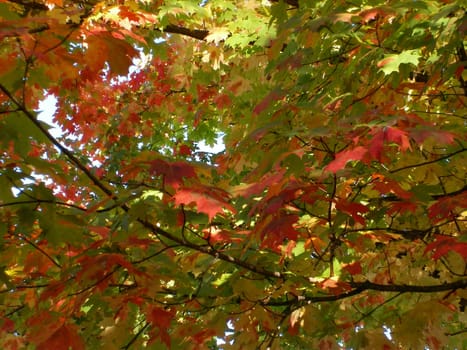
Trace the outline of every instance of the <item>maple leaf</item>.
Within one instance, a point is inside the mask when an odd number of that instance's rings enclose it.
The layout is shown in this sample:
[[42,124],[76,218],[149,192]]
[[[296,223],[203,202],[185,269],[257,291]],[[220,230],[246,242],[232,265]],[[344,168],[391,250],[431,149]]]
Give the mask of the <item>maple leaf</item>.
[[162,175],[163,177],[164,184],[168,185],[175,189],[176,189],[182,186],[185,178],[196,178],[197,176],[195,170],[193,166],[185,162],[170,162],[160,159],[156,159],[150,162],[150,172],[158,176]]
[[356,261],[351,263],[343,265],[343,267],[342,268],[347,271],[352,275],[356,275],[361,274],[363,270],[361,265],[360,261]]
[[163,341],[165,345],[169,348],[171,347],[171,340],[167,330],[170,328],[170,325],[175,315],[174,310],[170,309],[165,309],[152,305],[148,305],[146,312],[146,320],[153,325],[158,328],[159,332],[158,337]]
[[264,247],[268,247],[281,253],[281,246],[286,239],[291,240],[297,240],[298,236],[298,232],[295,227],[295,226],[300,216],[291,214],[289,215],[283,215],[271,221],[264,227],[260,229],[260,233],[262,240],[262,244]]
[[408,212],[415,213],[418,207],[417,203],[405,201],[400,201],[402,202],[396,202],[391,204],[391,207],[387,210],[387,215],[391,216],[395,213],[403,213]]
[[274,90],[264,97],[262,101],[258,104],[256,106],[253,111],[254,114],[258,115],[268,108],[272,103],[281,99],[283,95],[281,91],[279,90]]
[[189,205],[194,204],[198,212],[207,214],[210,222],[218,214],[224,213],[224,208],[234,213],[236,212],[235,208],[229,203],[229,194],[221,189],[212,187],[197,185],[196,187],[188,188],[179,188],[173,197],[174,201],[176,205]]
[[328,164],[325,168],[325,170],[331,172],[335,173],[340,170],[344,168],[348,161],[355,161],[362,160],[369,150],[361,146],[359,146],[349,150],[345,150],[340,152],[336,154],[335,159]]
[[37,349],[40,350],[58,349],[63,348],[74,350],[84,350],[85,348],[84,342],[78,334],[76,326],[67,324],[64,324],[59,328],[47,339],[43,343],[38,344]]
[[231,34],[229,30],[227,28],[223,27],[215,27],[217,28],[212,28],[209,30],[209,34],[207,35],[205,39],[206,41],[215,43],[217,45],[222,41],[223,41],[228,38]]
[[365,225],[365,218],[361,215],[368,212],[369,211],[368,207],[360,203],[352,202],[348,202],[347,200],[343,199],[339,199],[336,203],[336,209],[351,215],[351,216],[354,220],[362,225]]
[[410,130],[410,135],[414,140],[417,144],[422,144],[426,139],[431,138],[442,144],[452,144],[457,136],[452,132],[441,130],[432,126],[426,126],[420,125]]
[[[136,56],[138,52],[122,38],[117,38],[115,33],[110,33],[100,30],[93,29],[87,39],[88,48],[86,56],[86,61],[93,71],[99,71],[104,67],[106,58],[107,59],[112,72],[118,75],[126,75],[132,62],[132,58]],[[101,54],[104,49],[109,54]],[[112,52],[120,52],[119,55],[112,54]]]
[[447,218],[453,217],[455,212],[458,208],[467,208],[467,191],[463,191],[463,192],[457,195],[444,197],[440,199],[428,208],[428,216],[436,222],[439,222]]
[[373,130],[373,137],[368,151],[371,156],[376,159],[381,161],[384,150],[384,145],[387,143],[396,143],[401,151],[411,150],[410,142],[407,132],[400,130],[396,128],[387,126],[381,129],[377,129]]
[[[399,197],[403,199],[409,199],[412,197],[412,193],[403,189],[399,183],[395,181],[380,174],[376,173],[372,175],[372,187],[376,190],[381,194],[386,195],[389,193],[394,193]],[[409,204],[405,205],[408,209]],[[396,205],[397,208],[397,204]]]
[[459,242],[456,238],[452,237],[448,237],[439,235],[436,235],[435,241],[427,245],[424,252],[425,254],[431,251],[433,260],[437,260],[444,256],[450,252],[453,251],[457,253],[467,261],[467,243],[463,242]]
[[419,50],[406,50],[399,54],[394,54],[388,55],[382,60],[377,63],[377,65],[380,69],[383,72],[387,75],[392,74],[390,73],[399,71],[399,66],[402,64],[409,64],[417,66],[421,56]]

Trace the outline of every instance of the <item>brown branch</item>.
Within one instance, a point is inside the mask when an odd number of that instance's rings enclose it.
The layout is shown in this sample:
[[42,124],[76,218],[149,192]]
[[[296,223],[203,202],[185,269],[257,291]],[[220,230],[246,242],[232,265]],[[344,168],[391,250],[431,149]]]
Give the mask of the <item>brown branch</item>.
[[287,4],[295,8],[299,8],[299,0],[271,0],[272,3],[276,3],[282,1],[283,1]]
[[184,27],[173,25],[167,25],[167,26],[160,29],[156,29],[156,30],[167,33],[175,34],[179,34],[200,40],[205,40],[205,39],[209,33],[209,30],[191,29],[186,28]]
[[0,294],[9,293],[13,292],[17,290],[26,289],[36,289],[49,287],[49,284],[39,284],[37,285],[19,285],[12,287],[14,288],[9,288],[1,290],[0,289]]
[[354,288],[366,290],[370,290],[386,292],[414,293],[433,293],[453,290],[467,288],[467,279],[462,279],[457,281],[449,283],[445,283],[436,285],[408,285],[404,284],[400,285],[395,284],[391,285],[377,284],[369,281],[361,282],[350,282],[350,285]]
[[[457,48],[457,54],[461,63],[463,63],[465,69],[467,66],[467,54],[463,45],[462,45]],[[464,91],[464,96],[466,96],[467,98],[467,83],[463,78],[461,74],[458,79]]]
[[67,203],[53,200],[32,199],[30,200],[26,200],[11,202],[4,203],[0,203],[0,208],[2,207],[6,207],[18,205],[33,204],[39,204],[43,203],[54,204],[61,206],[63,206],[76,209],[82,211],[86,211],[86,209],[81,207],[77,205]]
[[365,291],[395,292],[398,293],[433,293],[467,288],[467,278],[453,282],[436,285],[420,285],[390,284],[392,285],[379,284],[368,281],[362,282],[349,282],[349,285],[355,289],[336,295],[314,296],[301,296],[291,299],[283,301],[276,301],[274,300],[264,303],[269,306],[279,306],[296,305],[301,306],[314,303],[323,302],[331,302],[347,298],[361,293]]
[[[83,212],[88,212],[90,210],[77,205],[58,201],[50,200],[38,199],[31,197],[33,199],[29,200],[16,201],[14,202],[0,203],[0,207],[6,207],[18,205],[22,205],[33,204],[40,205],[41,203],[54,204],[60,206],[71,208],[79,210]],[[109,211],[121,206],[119,204],[115,204],[108,207],[100,209],[95,210],[96,213],[101,213]]]
[[121,349],[128,350],[132,345],[140,336],[146,329],[150,324],[148,321],[139,331],[135,334],[134,335],[126,345],[121,348]]

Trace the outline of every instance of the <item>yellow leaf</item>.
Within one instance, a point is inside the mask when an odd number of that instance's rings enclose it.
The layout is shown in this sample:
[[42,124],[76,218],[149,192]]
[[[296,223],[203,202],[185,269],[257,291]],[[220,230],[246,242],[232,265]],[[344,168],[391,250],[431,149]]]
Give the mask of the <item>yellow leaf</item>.
[[215,43],[216,45],[223,41],[229,37],[231,33],[226,28],[222,27],[217,27],[210,29],[209,33],[206,37],[206,41]]

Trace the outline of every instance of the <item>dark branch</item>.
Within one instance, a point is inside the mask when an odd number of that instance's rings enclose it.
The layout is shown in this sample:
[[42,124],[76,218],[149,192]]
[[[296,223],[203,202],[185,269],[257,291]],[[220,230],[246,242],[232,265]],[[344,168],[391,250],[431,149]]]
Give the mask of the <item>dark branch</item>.
[[462,148],[454,152],[438,158],[433,160],[420,163],[411,165],[408,165],[400,168],[394,169],[389,171],[389,173],[394,173],[405,170],[413,168],[417,168],[423,166],[435,163],[444,160],[448,159],[467,150],[466,148]]
[[167,26],[161,29],[160,30],[160,31],[168,33],[185,35],[186,36],[200,40],[205,40],[205,39],[209,33],[209,30],[189,29],[187,28],[174,25],[167,25]]
[[295,8],[298,8],[299,6],[299,0],[271,0],[271,2],[277,2],[275,3],[282,1],[291,6]]
[[401,284],[403,285],[394,284],[390,285],[378,284],[369,281],[361,282],[349,282],[350,286],[355,289],[336,295],[312,296],[307,295],[283,301],[276,301],[274,300],[264,303],[269,306],[281,306],[294,305],[299,306],[321,302],[331,302],[347,298],[361,293],[365,291],[397,292],[398,293],[432,293],[457,290],[467,288],[467,278],[453,282],[436,285],[409,285]]
[[462,289],[467,287],[467,279],[464,279],[453,282],[436,285],[426,285],[422,286],[418,285],[396,285],[398,284],[389,285],[377,284],[369,281],[361,282],[350,282],[351,286],[358,289],[379,291],[388,292],[413,293],[432,293]]

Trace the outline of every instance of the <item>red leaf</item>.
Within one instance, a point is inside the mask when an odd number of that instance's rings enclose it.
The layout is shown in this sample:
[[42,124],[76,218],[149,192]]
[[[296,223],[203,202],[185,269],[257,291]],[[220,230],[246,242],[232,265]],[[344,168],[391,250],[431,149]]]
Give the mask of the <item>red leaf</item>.
[[352,289],[349,283],[341,281],[334,280],[333,278],[328,278],[322,282],[319,283],[319,286],[323,289],[328,290],[335,295],[338,295],[343,293]]
[[336,154],[335,159],[326,166],[325,170],[335,173],[340,170],[344,168],[347,162],[351,161],[362,160],[367,153],[367,149],[361,146],[359,146],[353,149],[343,151]]
[[61,293],[62,293],[66,286],[66,284],[59,281],[54,281],[49,283],[45,290],[41,293],[39,300],[42,301],[51,299],[56,297]]
[[437,260],[447,254],[451,251],[455,251],[460,255],[467,261],[467,243],[463,242],[458,242],[456,238],[447,236],[437,235],[435,241],[427,245],[427,246],[424,252],[425,254],[428,252],[432,252],[432,259]]
[[188,205],[195,204],[198,212],[204,213],[208,215],[210,221],[218,214],[224,212],[224,208],[229,210],[234,213],[236,212],[235,208],[230,204],[228,203],[229,197],[228,193],[220,189],[212,187],[204,187],[198,186],[195,188],[184,188],[177,190],[173,197],[176,205]]
[[[171,340],[168,331],[170,328],[172,320],[175,315],[175,310],[171,309],[166,309],[158,307],[150,304],[146,312],[146,320],[154,326],[158,331],[159,333],[151,332],[151,336],[152,340],[157,337],[169,348],[171,348]],[[149,342],[151,344],[151,338]]]
[[385,139],[389,142],[395,143],[399,145],[399,149],[402,151],[410,150],[411,148],[409,137],[408,138],[407,132],[401,130],[396,128],[390,127],[384,127],[383,131],[385,135]]
[[150,171],[155,174],[159,176],[163,176],[164,185],[168,185],[175,189],[179,188],[183,183],[183,178],[196,178],[197,176],[195,172],[194,167],[189,164],[185,162],[168,162],[164,160],[160,159],[156,159],[151,162],[151,166]]
[[214,101],[218,109],[222,109],[230,106],[231,104],[232,103],[230,98],[229,95],[225,94],[221,94],[214,99]]
[[382,154],[384,150],[384,143],[395,143],[399,146],[399,150],[404,151],[411,149],[410,142],[407,132],[401,130],[396,128],[387,126],[381,129],[377,129],[373,131],[373,137],[369,148],[369,152],[372,157],[380,161],[382,160]]
[[412,202],[401,201],[399,202],[395,202],[391,204],[391,206],[387,212],[387,215],[391,216],[392,214],[397,213],[404,213],[409,211],[413,213],[417,210],[418,207],[416,203]]
[[435,203],[428,209],[428,216],[436,222],[438,222],[451,217],[455,214],[452,213],[458,208],[467,208],[467,191],[465,191],[460,194],[452,197],[444,197],[440,199]]
[[64,324],[59,328],[47,339],[41,343],[37,346],[37,350],[63,349],[67,349],[78,350],[85,349],[84,343],[80,336],[79,336],[75,326],[71,325]]
[[409,199],[412,197],[412,193],[405,190],[395,181],[387,178],[380,174],[375,174],[371,177],[373,177],[373,188],[380,193],[385,195],[389,193],[394,193],[399,197],[403,199]]
[[152,305],[150,305],[146,312],[146,319],[148,322],[153,324],[160,328],[166,329],[170,329],[171,322],[175,315],[174,311],[170,309],[166,309],[162,308]]
[[286,172],[286,169],[282,169],[278,172],[270,172],[266,174],[259,180],[253,183],[244,185],[244,184],[234,187],[233,192],[232,190],[234,196],[238,196],[249,197],[253,195],[261,194],[265,189],[269,187],[273,184],[278,183],[283,179]]
[[290,322],[290,325],[287,330],[290,335],[292,336],[296,336],[299,332],[299,323],[297,322],[292,323],[292,319]]
[[275,217],[261,229],[261,225],[259,225],[260,229],[260,233],[263,247],[268,247],[276,251],[281,252],[281,246],[286,239],[296,241],[298,236],[298,232],[294,226],[300,217],[296,215],[284,215],[276,219]]
[[275,90],[273,90],[257,105],[256,106],[253,111],[254,114],[258,115],[266,109],[274,102],[282,98],[282,94]]
[[355,261],[355,262],[344,265],[343,268],[344,269],[350,273],[352,275],[357,275],[362,273],[362,267],[360,262],[359,261]]
[[192,339],[197,345],[203,344],[207,341],[212,339],[212,337],[216,335],[216,334],[215,330],[211,329],[205,329],[199,332],[198,332],[189,338]]
[[416,143],[420,144],[428,138],[431,138],[442,144],[452,144],[455,139],[455,134],[447,131],[441,130],[435,126],[429,127],[431,126],[426,126],[418,125],[417,127],[410,130],[410,135]]
[[336,209],[337,209],[350,215],[354,220],[362,225],[365,225],[365,220],[363,216],[360,214],[363,214],[369,211],[369,210],[365,205],[358,203],[353,202],[349,202],[344,199],[341,199],[336,202]]
[[1,325],[0,330],[4,331],[5,332],[12,332],[15,330],[15,326],[14,322],[10,319],[5,317],[0,317],[0,323]]
[[181,156],[191,156],[192,152],[192,148],[185,144],[183,144],[178,147],[178,149],[177,154]]

